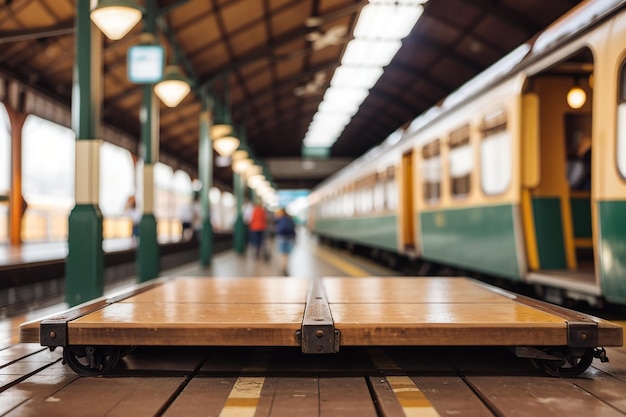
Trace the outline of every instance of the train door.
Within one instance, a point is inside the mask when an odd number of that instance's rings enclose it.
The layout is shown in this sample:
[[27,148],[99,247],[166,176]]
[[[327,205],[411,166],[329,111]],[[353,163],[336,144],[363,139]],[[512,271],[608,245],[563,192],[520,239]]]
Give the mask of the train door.
[[[564,280],[578,288],[595,285],[591,192],[591,161],[592,137],[591,133],[592,113],[592,97],[589,77],[593,70],[592,54],[587,48],[568,59],[534,76],[527,84],[527,92],[523,101],[523,122],[527,131],[533,130],[537,140],[532,140],[532,133],[523,134],[522,149],[525,160],[523,176],[522,202],[528,264],[530,270],[529,279],[549,284],[558,280],[561,288]],[[587,99],[574,104],[569,97],[574,87],[583,91]]]
[[414,185],[413,175],[414,171],[413,152],[410,151],[402,155],[401,167],[400,194],[400,208],[399,212],[400,220],[400,225],[401,249],[407,252],[415,252],[415,216],[413,195]]

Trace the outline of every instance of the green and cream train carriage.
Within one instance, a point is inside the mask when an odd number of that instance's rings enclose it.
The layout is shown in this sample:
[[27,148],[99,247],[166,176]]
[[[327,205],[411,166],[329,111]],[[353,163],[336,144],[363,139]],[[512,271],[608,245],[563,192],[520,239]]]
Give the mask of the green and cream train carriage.
[[[394,132],[385,142],[324,182],[311,193],[309,214],[312,231],[321,236],[374,248],[379,252],[419,258],[535,285],[550,297],[569,297],[626,304],[626,7],[623,1],[588,1],[456,91],[440,105],[414,120],[406,130]],[[579,148],[590,138],[591,146],[589,186],[578,186],[571,174],[586,165]],[[570,105],[566,96],[575,86],[585,91],[586,100]]]

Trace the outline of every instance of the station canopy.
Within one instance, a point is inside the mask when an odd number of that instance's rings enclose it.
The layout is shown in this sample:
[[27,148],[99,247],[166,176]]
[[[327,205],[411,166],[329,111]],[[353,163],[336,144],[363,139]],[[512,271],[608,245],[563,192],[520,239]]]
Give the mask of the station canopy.
[[[287,0],[154,0],[158,15],[156,22],[156,43],[164,47],[166,63],[178,65],[183,74],[191,80],[192,90],[176,108],[160,104],[160,157],[174,167],[186,169],[193,177],[197,171],[199,124],[202,90],[218,98],[236,126],[238,136],[244,139],[280,189],[308,189],[388,137],[515,48],[533,38],[540,31],[582,1],[578,0],[524,1],[510,0]],[[4,0],[0,2],[0,78],[17,80],[68,107],[71,102],[75,46],[76,1]],[[124,145],[137,152],[140,135],[139,113],[143,92],[142,85],[129,81],[127,63],[128,49],[142,42],[143,22],[139,22],[120,41],[103,37],[103,124],[117,128],[130,138]],[[232,187],[232,169],[215,163],[215,184]],[[335,109],[336,102],[348,102],[350,109]],[[384,17],[379,33],[368,33]],[[401,26],[410,18],[416,19],[407,29]],[[349,71],[359,66],[358,77]],[[147,0],[136,2],[145,8]],[[366,58],[377,62],[363,63]]]

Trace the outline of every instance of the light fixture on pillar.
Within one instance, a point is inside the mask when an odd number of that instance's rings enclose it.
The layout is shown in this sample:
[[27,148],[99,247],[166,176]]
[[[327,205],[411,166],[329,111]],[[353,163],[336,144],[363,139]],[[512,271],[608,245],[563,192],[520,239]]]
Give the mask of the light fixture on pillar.
[[580,87],[577,76],[574,82],[574,86],[568,91],[567,96],[567,102],[569,106],[573,109],[578,109],[585,105],[586,99],[586,92]]
[[220,156],[227,157],[231,156],[238,148],[240,143],[239,139],[234,136],[223,136],[213,140],[213,147]]
[[90,18],[107,37],[112,40],[118,40],[124,37],[141,19],[143,14],[143,10],[135,1],[129,0],[98,0],[97,4],[92,10],[90,14]]
[[168,65],[165,70],[164,78],[154,86],[154,92],[165,105],[169,107],[176,107],[187,95],[191,89],[189,82],[186,77],[182,73],[177,65]]

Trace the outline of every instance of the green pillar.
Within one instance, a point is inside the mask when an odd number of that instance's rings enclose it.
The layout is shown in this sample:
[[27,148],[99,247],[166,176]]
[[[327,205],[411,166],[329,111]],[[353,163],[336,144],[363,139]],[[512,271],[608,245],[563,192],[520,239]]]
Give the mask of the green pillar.
[[241,254],[245,254],[246,238],[246,227],[243,220],[243,215],[242,208],[243,210],[244,187],[242,175],[233,172],[234,191],[237,203],[237,215],[234,227],[233,236],[233,247],[236,253]]
[[90,18],[90,2],[80,0],[76,5],[76,29],[75,38],[76,46],[72,100],[72,127],[77,136],[76,147],[75,182],[75,205],[70,214],[68,221],[68,253],[66,265],[65,300],[71,307],[103,295],[104,281],[104,255],[102,247],[103,236],[102,217],[99,207],[99,159],[101,140],[96,139],[100,117],[102,86],[102,42],[100,32],[93,28]]
[[213,233],[210,213],[209,192],[212,186],[212,159],[213,154],[210,133],[210,126],[211,122],[206,102],[206,98],[203,97],[203,110],[200,115],[199,144],[199,153],[198,157],[199,175],[202,186],[200,191],[201,201],[202,230],[200,240],[200,266],[205,267],[211,264],[213,248]]
[[143,214],[139,226],[139,242],[137,248],[137,282],[144,282],[158,277],[160,270],[160,257],[157,239],[157,230],[156,219],[154,215],[154,165],[153,160],[158,160],[157,154],[158,150],[158,105],[157,100],[152,91],[152,84],[144,87],[144,95],[140,119],[141,123],[142,155],[143,159],[142,186],[142,209]]
[[[141,137],[141,155],[143,162],[142,189],[142,216],[139,226],[139,240],[136,257],[137,265],[137,282],[144,282],[158,277],[160,270],[160,257],[157,239],[157,227],[154,212],[154,162],[158,161],[159,137],[159,103],[153,92],[153,84],[143,85],[143,92],[142,107],[140,113]],[[156,24],[156,6],[154,0],[147,0],[146,5],[146,13],[144,17],[144,32],[154,35]]]

